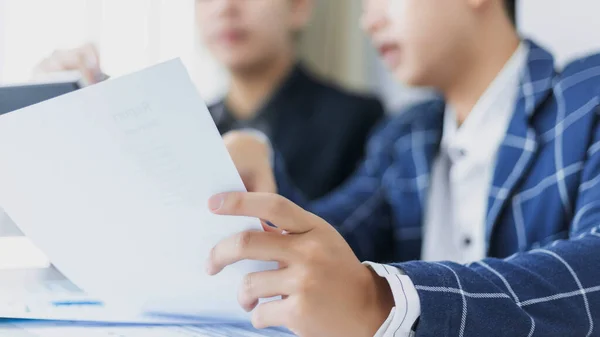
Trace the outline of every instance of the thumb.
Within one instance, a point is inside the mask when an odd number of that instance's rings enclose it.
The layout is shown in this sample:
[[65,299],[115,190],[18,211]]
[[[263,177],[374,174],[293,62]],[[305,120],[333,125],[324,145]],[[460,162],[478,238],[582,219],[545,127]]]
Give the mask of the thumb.
[[253,172],[240,172],[241,177],[246,188],[248,192],[267,193],[277,193],[278,188],[274,177],[272,173],[266,169],[264,170],[256,170]]

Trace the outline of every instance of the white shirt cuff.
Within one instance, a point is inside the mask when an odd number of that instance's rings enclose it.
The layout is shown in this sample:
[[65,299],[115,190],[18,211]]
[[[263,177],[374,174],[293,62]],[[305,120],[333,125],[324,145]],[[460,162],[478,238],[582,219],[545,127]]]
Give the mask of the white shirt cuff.
[[378,331],[375,337],[409,337],[413,335],[412,328],[414,324],[421,314],[420,301],[417,291],[413,283],[407,275],[400,269],[392,266],[367,262],[363,263],[368,266],[380,276],[387,280],[391,288],[394,297],[395,305],[387,319]]

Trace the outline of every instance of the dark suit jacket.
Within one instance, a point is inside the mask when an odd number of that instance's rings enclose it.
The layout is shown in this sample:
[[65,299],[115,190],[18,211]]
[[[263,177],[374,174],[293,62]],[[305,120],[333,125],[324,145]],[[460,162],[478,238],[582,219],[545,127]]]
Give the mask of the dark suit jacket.
[[283,83],[262,107],[253,119],[241,121],[235,119],[223,100],[209,107],[217,126],[222,134],[231,130],[243,128],[256,128],[267,134],[274,147],[282,156],[292,180],[305,195],[312,199],[323,195],[335,188],[352,173],[363,156],[365,142],[372,128],[383,115],[383,109],[379,101],[373,98],[352,94],[310,75],[301,65],[297,65]]

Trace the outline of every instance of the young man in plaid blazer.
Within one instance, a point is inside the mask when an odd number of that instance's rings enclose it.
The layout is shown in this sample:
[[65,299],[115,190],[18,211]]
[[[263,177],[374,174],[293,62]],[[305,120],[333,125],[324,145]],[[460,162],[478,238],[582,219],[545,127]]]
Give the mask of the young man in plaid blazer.
[[[416,106],[388,122],[372,137],[364,164],[341,189],[318,201],[306,204],[287,178],[278,156],[261,137],[247,132],[226,135],[227,146],[249,190],[262,193],[229,193],[212,197],[209,207],[217,214],[257,217],[277,225],[276,229],[265,225],[266,233],[242,233],[215,246],[207,267],[210,275],[241,259],[280,261],[280,270],[248,275],[238,297],[243,307],[253,312],[253,323],[258,327],[285,326],[301,336],[564,336],[600,336],[600,56],[585,58],[556,71],[552,55],[532,42],[520,39],[513,24],[514,0],[365,0],[364,24],[391,70],[404,83],[436,87],[445,99]],[[282,300],[257,305],[259,298],[283,295]],[[301,206],[273,194],[277,182],[278,192]],[[274,152],[274,171],[269,159]]]

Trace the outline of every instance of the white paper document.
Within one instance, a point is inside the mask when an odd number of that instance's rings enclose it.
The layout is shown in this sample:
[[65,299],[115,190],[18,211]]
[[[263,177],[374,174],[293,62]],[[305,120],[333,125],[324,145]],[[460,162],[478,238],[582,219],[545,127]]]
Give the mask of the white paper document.
[[[256,219],[212,215],[207,208],[208,198],[214,194],[229,191],[243,191],[244,187],[208,111],[180,61],[170,61],[135,74],[105,82],[40,104],[0,116],[0,205],[21,230],[43,252],[60,272],[89,295],[102,300],[108,307],[143,315],[160,314],[160,319],[238,321],[249,317],[239,306],[236,299],[242,276],[250,272],[274,268],[272,263],[246,261],[227,268],[222,274],[211,278],[205,274],[205,264],[211,248],[220,240],[244,230],[261,230],[260,222]],[[48,312],[38,318],[53,318],[53,314]]]

